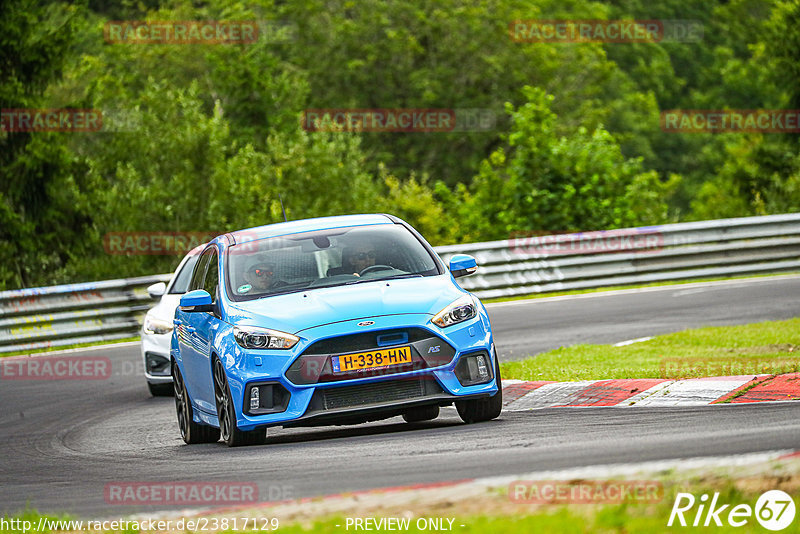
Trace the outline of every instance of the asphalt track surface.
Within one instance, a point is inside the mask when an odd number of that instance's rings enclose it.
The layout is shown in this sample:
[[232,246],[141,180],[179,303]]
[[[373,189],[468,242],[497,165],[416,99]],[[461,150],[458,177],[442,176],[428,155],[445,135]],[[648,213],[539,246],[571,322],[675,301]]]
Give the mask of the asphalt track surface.
[[[503,413],[498,420],[475,425],[463,425],[452,407],[444,409],[436,421],[411,425],[398,418],[352,427],[271,429],[268,445],[235,449],[219,444],[184,446],[179,437],[172,398],[150,398],[141,379],[138,347],[129,345],[72,354],[109,357],[112,363],[112,376],[105,380],[81,381],[0,380],[0,513],[16,513],[28,506],[43,512],[65,511],[80,517],[103,518],[171,508],[110,505],[104,499],[105,484],[131,482],[236,481],[257,483],[261,500],[304,497],[383,487],[525,473],[572,467],[694,457],[705,457],[800,448],[800,403],[662,408],[575,408]],[[574,343],[607,343],[705,325],[735,324],[800,316],[800,276],[624,293],[491,306],[490,311],[502,360]]]

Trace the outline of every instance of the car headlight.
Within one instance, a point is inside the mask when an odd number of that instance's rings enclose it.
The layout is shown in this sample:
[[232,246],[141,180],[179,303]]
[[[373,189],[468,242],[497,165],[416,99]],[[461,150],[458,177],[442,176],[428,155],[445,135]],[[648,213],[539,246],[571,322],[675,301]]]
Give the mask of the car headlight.
[[471,296],[467,295],[461,297],[436,314],[432,320],[433,323],[442,328],[446,327],[474,318],[477,314],[477,306]]
[[300,341],[298,337],[291,334],[264,328],[247,326],[249,327],[234,327],[234,336],[238,344],[242,347],[248,349],[290,349]]
[[174,328],[172,321],[166,321],[150,315],[146,315],[143,326],[143,332],[150,335],[157,334],[169,334]]

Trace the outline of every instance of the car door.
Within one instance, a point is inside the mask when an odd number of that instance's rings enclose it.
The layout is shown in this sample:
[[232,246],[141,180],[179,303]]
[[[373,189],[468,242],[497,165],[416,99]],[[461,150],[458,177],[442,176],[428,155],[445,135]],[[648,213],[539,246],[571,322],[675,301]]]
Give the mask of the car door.
[[[180,320],[178,340],[183,369],[184,380],[193,404],[197,408],[210,413],[215,413],[215,407],[207,402],[206,395],[203,391],[206,380],[202,377],[208,374],[208,369],[203,365],[204,359],[201,354],[203,350],[202,337],[197,334],[198,328],[202,328],[207,320],[207,314],[203,312],[183,312],[179,311],[176,315]],[[215,253],[214,247],[210,247],[203,253],[198,261],[187,290],[191,291],[205,288],[206,273],[212,258]]]
[[210,294],[215,308],[214,312],[201,312],[194,314],[196,318],[194,323],[195,349],[193,353],[194,362],[192,368],[198,372],[194,377],[197,394],[196,402],[201,409],[216,413],[213,380],[213,371],[211,361],[211,345],[220,323],[217,307],[219,296],[219,265],[217,249],[213,247],[203,254],[209,253],[208,265],[206,269],[202,288]]

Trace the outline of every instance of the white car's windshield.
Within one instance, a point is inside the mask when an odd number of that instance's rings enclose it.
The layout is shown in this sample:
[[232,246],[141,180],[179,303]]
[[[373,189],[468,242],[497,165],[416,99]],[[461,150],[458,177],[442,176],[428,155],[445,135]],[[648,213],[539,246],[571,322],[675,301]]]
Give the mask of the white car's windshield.
[[324,287],[353,284],[380,279],[438,275],[439,270],[433,257],[418,239],[402,225],[386,224],[353,227],[303,233],[250,241],[229,247],[227,257],[227,284],[229,296],[234,300],[246,300],[284,293]]
[[200,254],[190,253],[190,255],[182,265],[180,271],[176,274],[168,292],[170,294],[183,294],[187,292],[189,284],[191,280],[192,273],[199,257]]

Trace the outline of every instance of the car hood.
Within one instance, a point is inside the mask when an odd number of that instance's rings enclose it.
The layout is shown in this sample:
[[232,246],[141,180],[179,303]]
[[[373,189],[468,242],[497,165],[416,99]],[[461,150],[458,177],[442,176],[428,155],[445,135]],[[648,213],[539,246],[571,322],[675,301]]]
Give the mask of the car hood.
[[308,291],[275,296],[249,301],[232,303],[229,314],[230,323],[237,325],[261,326],[296,334],[306,329],[332,323],[379,316],[403,314],[428,314],[432,316],[466,293],[453,283],[449,275],[434,276],[405,279],[366,282],[355,285],[313,289]]

